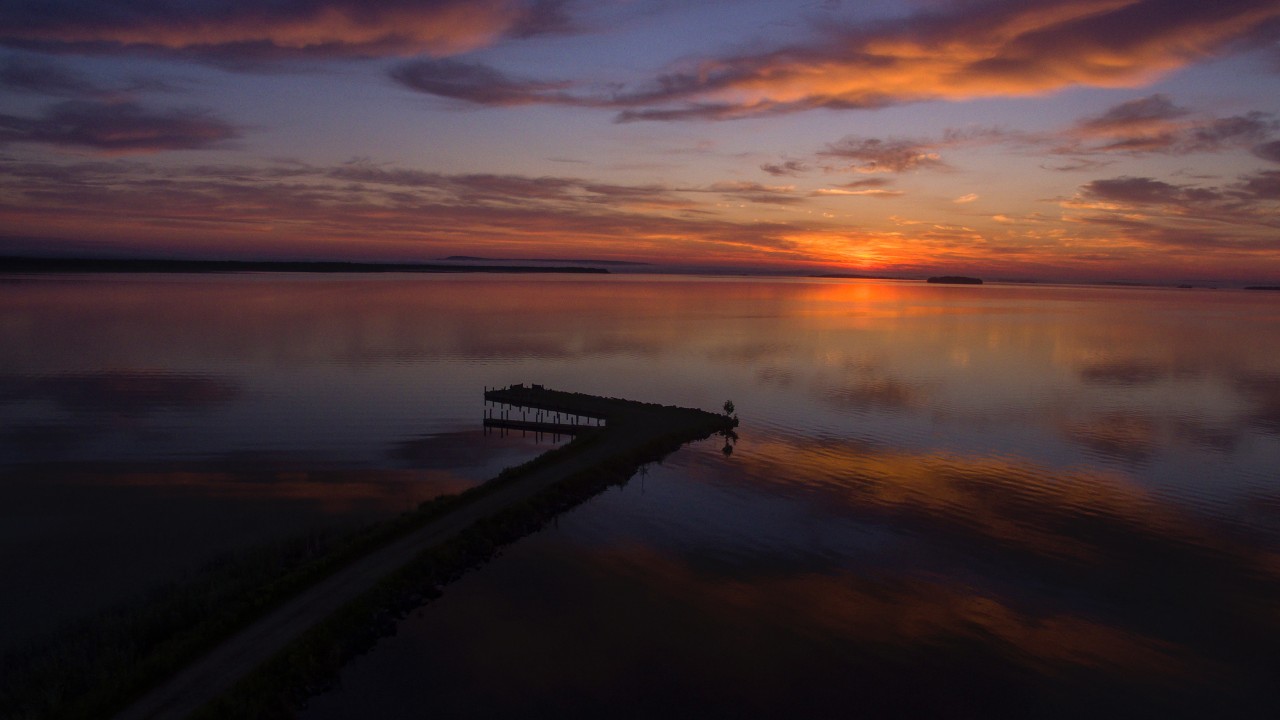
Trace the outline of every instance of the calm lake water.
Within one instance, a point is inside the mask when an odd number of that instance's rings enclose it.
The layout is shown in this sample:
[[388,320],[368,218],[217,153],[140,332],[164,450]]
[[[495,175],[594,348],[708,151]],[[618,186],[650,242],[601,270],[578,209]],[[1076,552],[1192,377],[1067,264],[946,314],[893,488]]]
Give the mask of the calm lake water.
[[1150,714],[1272,717],[1280,660],[1280,295],[1234,291],[623,276],[52,276],[0,279],[0,577],[0,648],[27,642],[85,613],[190,574],[219,554],[313,529],[389,516],[427,497],[467,487],[549,447],[530,438],[484,435],[482,387],[532,381],[561,389],[714,409],[731,398],[743,423],[730,455],[713,439],[692,445],[569,513],[454,584],[343,673],[340,687],[313,699],[305,718],[540,715],[588,717],[700,712],[723,716],[1145,716]]

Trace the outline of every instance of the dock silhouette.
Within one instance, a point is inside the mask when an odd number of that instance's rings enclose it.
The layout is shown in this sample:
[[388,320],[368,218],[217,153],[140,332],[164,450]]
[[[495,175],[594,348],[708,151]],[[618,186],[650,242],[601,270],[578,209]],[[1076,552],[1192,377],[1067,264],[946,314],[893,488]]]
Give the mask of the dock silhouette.
[[[408,600],[422,597],[416,574],[429,566],[450,579],[564,511],[617,484],[625,483],[644,464],[656,461],[691,441],[732,432],[738,419],[701,410],[551,390],[538,385],[513,385],[485,390],[485,427],[501,430],[519,429],[565,434],[592,434],[568,445],[557,447],[462,494],[436,499],[396,519],[376,546],[367,548],[301,590],[266,604],[271,609],[247,626],[241,628],[155,686],[115,716],[119,720],[184,718],[203,708],[218,716],[251,716],[282,697],[287,687],[314,687],[317,680],[306,667],[292,663],[292,657],[346,657],[342,648],[365,636]],[[459,547],[485,547],[487,554],[470,555]],[[525,413],[522,421],[510,417],[515,409]]]
[[590,431],[601,430],[607,426],[607,410],[587,399],[591,397],[548,390],[539,384],[525,388],[523,384],[484,390],[485,412],[483,423],[486,433],[495,430],[550,435],[557,439],[561,436],[574,436]]

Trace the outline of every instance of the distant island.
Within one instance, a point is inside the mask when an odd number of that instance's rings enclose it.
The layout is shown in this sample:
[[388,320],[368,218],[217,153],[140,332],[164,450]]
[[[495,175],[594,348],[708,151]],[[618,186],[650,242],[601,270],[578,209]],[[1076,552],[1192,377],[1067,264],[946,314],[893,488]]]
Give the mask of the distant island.
[[88,273],[107,272],[130,273],[215,273],[240,272],[317,273],[571,273],[608,274],[608,269],[577,266],[519,265],[482,265],[317,261],[263,261],[142,259],[25,257],[0,257],[0,272],[19,273]]
[[1247,290],[1270,291],[1280,291],[1280,286],[1248,286],[1243,289]]
[[883,280],[888,280],[899,279],[893,277],[859,274],[838,273],[815,274],[811,277],[830,279],[860,279]]
[[944,284],[956,284],[979,285],[983,284],[983,280],[975,277],[957,276],[934,276],[927,279],[927,283]]
[[577,265],[631,266],[647,266],[651,263],[643,262],[616,260],[575,259],[519,258],[493,258],[477,256],[454,255],[441,258],[442,261],[457,262],[483,262],[490,263],[494,262],[511,263],[569,263]]

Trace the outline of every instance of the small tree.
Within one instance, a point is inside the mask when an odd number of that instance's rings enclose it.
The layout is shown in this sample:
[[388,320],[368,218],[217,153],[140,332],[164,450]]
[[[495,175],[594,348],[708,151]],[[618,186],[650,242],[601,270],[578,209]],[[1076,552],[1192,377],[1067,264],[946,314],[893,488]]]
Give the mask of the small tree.
[[727,415],[733,415],[735,408],[734,403],[730,400],[726,400],[723,406],[724,412]]

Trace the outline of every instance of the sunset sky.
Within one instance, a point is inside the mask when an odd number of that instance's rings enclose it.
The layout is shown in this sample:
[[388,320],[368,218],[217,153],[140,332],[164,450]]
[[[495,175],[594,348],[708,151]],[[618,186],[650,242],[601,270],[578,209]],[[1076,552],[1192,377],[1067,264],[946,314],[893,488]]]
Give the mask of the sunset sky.
[[0,254],[427,261],[447,256],[627,260],[666,269],[923,275],[947,272],[1009,279],[1280,283],[1280,0],[947,0],[784,2],[773,0],[184,0],[7,0],[0,4]]

